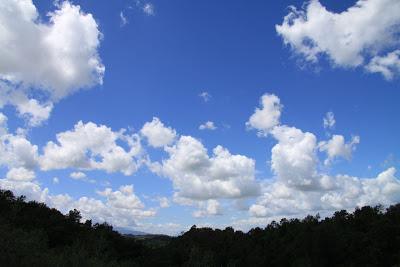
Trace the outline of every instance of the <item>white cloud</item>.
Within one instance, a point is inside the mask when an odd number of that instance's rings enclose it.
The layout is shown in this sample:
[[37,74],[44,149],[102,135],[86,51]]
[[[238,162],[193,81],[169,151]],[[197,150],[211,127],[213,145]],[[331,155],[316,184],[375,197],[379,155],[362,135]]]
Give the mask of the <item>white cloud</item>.
[[87,178],[86,174],[82,172],[72,172],[70,175],[70,177],[77,180],[81,180]]
[[[195,138],[190,136],[182,136],[177,140],[174,139],[172,144],[163,146],[164,150],[168,153],[169,157],[161,162],[155,162],[147,161],[147,165],[151,171],[158,175],[168,177],[172,182],[174,190],[173,201],[181,205],[196,206],[200,208],[192,214],[196,217],[218,215],[220,212],[218,199],[239,199],[248,198],[259,194],[259,185],[255,179],[255,163],[253,159],[240,155],[233,155],[225,148],[218,146],[213,149],[213,155],[209,156],[207,150],[201,142]],[[158,119],[154,125],[161,124]],[[166,128],[162,124],[161,130]],[[178,135],[174,130],[174,137]],[[160,143],[157,147],[161,147]]]
[[148,142],[151,146],[156,148],[161,147],[168,145],[169,145],[173,142],[176,137],[176,131],[173,129],[169,127],[165,127],[163,123],[156,117],[155,116],[151,122],[146,122],[142,128],[141,130],[141,134],[146,138]]
[[[53,12],[48,13],[49,19],[48,24],[40,20],[38,12],[31,0],[5,0],[0,3],[0,57],[1,101],[0,108],[5,105],[14,105],[21,116],[28,117],[32,126],[36,126],[48,118],[54,102],[83,88],[87,88],[97,84],[101,84],[105,68],[102,64],[97,51],[100,43],[101,35],[96,22],[91,14],[86,14],[80,10],[79,6],[73,5],[66,1]],[[36,99],[34,95],[39,95]]]
[[280,123],[281,111],[283,107],[280,103],[280,99],[276,96],[272,94],[266,94],[261,97],[260,102],[260,108],[256,108],[254,112],[246,123],[246,126],[249,128],[258,130],[258,134],[261,136],[265,136],[276,126]]
[[356,145],[360,143],[360,137],[358,136],[353,136],[351,141],[347,143],[345,141],[344,137],[341,135],[333,135],[331,139],[327,141],[323,141],[319,143],[319,150],[327,153],[328,157],[325,161],[326,166],[327,165],[333,160],[336,158],[341,157],[345,158],[346,160],[350,160],[352,155],[352,152],[356,149]]
[[69,203],[65,203],[67,208],[62,208],[65,210],[69,210],[75,208],[80,210],[84,219],[91,219],[102,222],[106,221],[117,227],[129,227],[131,228],[135,226],[137,221],[144,218],[155,216],[156,212],[153,210],[145,210],[144,205],[134,193],[132,185],[125,185],[127,186],[122,186],[116,191],[112,191],[109,187],[98,194],[106,198],[104,202],[94,198],[82,197],[77,200],[70,201]]
[[214,124],[214,122],[210,121],[209,121],[205,122],[206,123],[200,125],[199,128],[199,130],[216,130],[217,128]]
[[325,129],[330,129],[334,128],[334,127],[336,123],[335,116],[334,118],[334,113],[332,112],[327,112],[324,118],[323,119],[323,125]]
[[7,128],[7,124],[8,118],[4,114],[0,112],[0,134],[2,135],[6,133],[7,133],[8,129]]
[[[358,0],[356,4],[345,11],[340,13],[335,13],[328,10],[317,0],[313,0],[306,3],[304,9],[298,10],[293,6],[281,25],[276,25],[276,31],[282,37],[285,44],[290,45],[293,50],[297,53],[303,55],[306,61],[317,62],[320,55],[327,55],[334,65],[347,68],[349,67],[366,66],[371,58],[378,56],[375,61],[379,61],[379,54],[385,53],[399,46],[400,2],[396,0]],[[373,59],[372,64],[367,70],[381,72],[388,78],[392,76],[381,68],[372,67],[380,64],[375,64]],[[392,54],[391,65],[398,60],[397,56]]]
[[317,198],[320,194],[320,191],[301,190],[300,188],[291,187],[279,181],[274,181],[263,186],[263,193],[256,203],[252,205],[249,210],[250,214],[255,217],[271,217],[276,216],[289,217],[295,214],[300,216],[312,212],[316,212],[322,210],[321,206],[321,200]]
[[181,136],[174,146],[165,148],[170,157],[164,161],[158,167],[159,172],[171,179],[176,192],[174,197],[183,201],[190,200],[203,200],[223,198],[240,198],[258,195],[258,185],[255,179],[255,164],[254,160],[241,155],[233,155],[226,149],[220,146],[214,148],[212,157],[209,157],[206,149],[200,141],[190,136]]
[[32,145],[26,138],[25,136],[8,134],[1,138],[3,142],[0,149],[2,151],[2,155],[0,157],[0,161],[5,163],[6,165],[14,167],[24,167],[28,169],[34,169],[37,165],[38,155],[37,153],[38,149],[36,145]]
[[159,203],[161,208],[166,208],[170,207],[170,205],[169,201],[167,197],[160,197],[159,199],[158,197]]
[[13,91],[9,86],[4,83],[0,81],[0,88],[5,90],[0,94],[0,98],[4,101],[9,103],[15,106],[18,115],[23,118],[27,120],[30,126],[39,126],[42,122],[47,120],[50,116],[50,114],[53,108],[53,104],[48,102],[46,103],[40,103],[35,99],[29,99],[23,92],[17,91]]
[[211,98],[212,97],[208,92],[204,91],[205,92],[202,92],[199,94],[200,95],[198,96],[202,98],[204,102],[208,102]]
[[384,56],[377,56],[373,57],[369,64],[365,67],[369,72],[376,73],[381,73],[387,80],[391,80],[397,75],[400,73],[400,50],[396,50],[392,52],[391,52]]
[[337,210],[342,209],[351,210],[359,206],[380,204],[389,205],[400,201],[400,182],[395,176],[395,169],[391,168],[379,174],[376,178],[366,179],[344,175],[339,175],[332,177],[320,177],[321,181],[324,179],[330,180],[330,188],[311,191],[303,190],[299,188],[290,187],[283,183],[277,182],[272,182],[264,186],[262,195],[257,202],[250,207],[250,214],[255,217],[274,217],[278,216],[283,217],[304,216],[310,213],[319,213],[324,216]]
[[[58,143],[50,142],[43,149],[44,153],[40,158],[40,165],[43,170],[74,168],[85,170],[104,170],[108,172],[121,172],[127,175],[133,174],[137,169],[139,164],[135,159],[139,154],[141,150],[140,141],[138,135],[126,135],[123,130],[115,132],[103,125],[97,125],[91,122],[85,124],[81,121],[77,123],[72,131],[68,131],[57,134],[57,139]],[[125,143],[126,149],[116,143]]]
[[266,206],[258,204],[253,204],[249,209],[250,214],[255,217],[266,217],[268,214],[268,208],[267,210]]
[[42,202],[45,202],[47,198],[48,192],[48,188],[42,189],[40,186],[37,182],[31,181],[21,181],[9,179],[0,179],[0,188],[4,190],[8,190],[12,191],[16,195],[22,195],[26,196],[29,200],[34,200]]
[[316,168],[318,161],[316,153],[317,144],[317,140],[314,134],[307,132],[305,133],[295,127],[281,126],[276,126],[271,133],[278,142],[272,149],[271,154],[271,168],[276,175],[278,180],[290,186],[302,188],[314,188],[319,185],[315,184]]
[[144,205],[140,200],[134,193],[133,185],[128,185],[124,186],[121,186],[119,191],[112,191],[112,189],[111,188],[107,188],[103,191],[98,192],[98,194],[106,197],[107,199],[107,203],[114,208],[131,210],[134,209],[141,209],[145,206]]
[[321,198],[323,204],[334,209],[345,208],[354,208],[355,206],[374,205],[378,204],[387,205],[399,202],[400,184],[399,180],[395,177],[396,169],[394,168],[390,168],[379,174],[376,178],[368,179],[361,179],[344,175],[336,177],[336,190],[325,193]]
[[145,14],[150,16],[154,16],[155,14],[154,5],[151,3],[146,3],[144,4],[142,9]]
[[262,194],[250,208],[249,212],[252,217],[247,221],[256,223],[262,221],[257,219],[275,219],[281,217],[300,217],[312,213],[319,213],[324,216],[338,209],[353,209],[358,206],[382,204],[386,205],[397,203],[400,199],[400,181],[395,176],[396,169],[390,168],[380,174],[375,178],[368,179],[346,175],[339,175],[333,176],[324,173],[319,170],[320,161],[317,154],[318,150],[325,151],[328,156],[326,163],[338,157],[349,159],[356,146],[360,141],[359,136],[354,136],[350,142],[346,143],[342,135],[334,135],[331,140],[318,143],[315,135],[296,128],[283,125],[273,127],[270,133],[277,140],[277,144],[273,146],[271,153],[271,168],[276,177],[262,182]]
[[120,26],[122,27],[126,25],[127,23],[128,25],[128,21],[123,12],[122,10],[120,13]]
[[52,182],[53,180],[53,184],[59,184],[59,178],[57,177],[53,177],[53,178]]
[[0,164],[9,168],[23,168],[27,170],[32,170],[36,168],[38,164],[38,148],[36,145],[32,145],[26,138],[22,130],[21,132],[16,134],[12,134],[8,132],[7,123],[7,118],[4,114],[0,113]]
[[136,7],[140,9],[145,14],[149,16],[154,16],[155,14],[155,9],[153,4],[149,2],[145,2],[141,0],[135,0]]
[[193,212],[193,217],[199,218],[202,217],[220,215],[222,215],[222,209],[219,202],[217,200],[211,199],[204,202],[200,202],[199,205],[199,207],[200,209]]
[[132,185],[121,186],[118,191],[113,191],[109,188],[97,193],[105,198],[105,202],[99,199],[82,196],[78,199],[74,199],[68,195],[52,195],[47,188],[42,189],[38,183],[30,181],[18,181],[6,179],[0,179],[0,188],[13,191],[17,195],[25,195],[28,200],[34,200],[46,203],[50,207],[55,208],[66,214],[69,210],[75,209],[80,210],[83,220],[90,219],[96,222],[107,222],[116,227],[125,227],[131,229],[135,227],[136,223],[142,219],[155,216],[156,212],[152,209],[146,210],[144,205],[134,193]]
[[35,177],[35,172],[31,170],[29,170],[23,167],[20,167],[16,168],[12,168],[7,172],[6,177],[6,178],[11,180],[26,181],[30,181],[34,179]]

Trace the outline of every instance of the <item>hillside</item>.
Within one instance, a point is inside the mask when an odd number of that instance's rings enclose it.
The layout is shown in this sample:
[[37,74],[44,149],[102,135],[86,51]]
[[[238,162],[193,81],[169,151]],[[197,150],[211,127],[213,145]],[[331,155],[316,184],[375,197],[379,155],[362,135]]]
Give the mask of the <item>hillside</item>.
[[105,223],[99,224],[89,221],[81,222],[80,211],[74,210],[65,215],[54,209],[50,209],[45,204],[32,201],[28,202],[22,197],[15,197],[11,191],[0,191],[0,266],[174,266],[399,266],[400,260],[400,204],[394,205],[386,209],[368,206],[356,209],[354,213],[339,211],[329,218],[321,219],[317,216],[309,216],[302,220],[294,219],[271,223],[263,229],[257,227],[246,233],[229,228],[222,230],[192,227],[189,231],[178,237],[156,236],[145,237],[141,236],[125,236],[113,230],[113,227]]

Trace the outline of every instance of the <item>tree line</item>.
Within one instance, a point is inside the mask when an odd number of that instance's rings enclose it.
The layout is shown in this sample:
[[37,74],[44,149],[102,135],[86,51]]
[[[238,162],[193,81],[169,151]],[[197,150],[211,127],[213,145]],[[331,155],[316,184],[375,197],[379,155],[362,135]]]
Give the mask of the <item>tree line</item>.
[[393,205],[385,209],[381,206],[357,208],[352,214],[344,210],[335,212],[331,217],[322,219],[318,216],[308,216],[303,219],[284,219],[269,224],[264,228],[255,228],[246,233],[228,227],[224,230],[207,228],[198,228],[194,226],[188,231],[176,237],[154,236],[147,238],[138,238],[123,235],[113,230],[112,226],[106,223],[94,223],[87,219],[84,223],[78,210],[72,210],[66,215],[39,202],[26,200],[23,196],[16,197],[11,191],[0,190],[0,266],[199,266],[356,266],[400,266],[400,204]]

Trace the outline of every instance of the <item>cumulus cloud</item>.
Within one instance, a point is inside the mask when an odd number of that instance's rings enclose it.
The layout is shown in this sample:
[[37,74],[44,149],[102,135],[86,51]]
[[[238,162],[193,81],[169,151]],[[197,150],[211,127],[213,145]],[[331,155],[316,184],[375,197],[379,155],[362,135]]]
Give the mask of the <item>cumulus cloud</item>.
[[334,118],[334,113],[332,112],[327,112],[324,118],[323,119],[323,125],[325,129],[330,129],[334,128],[334,127],[336,123],[335,116]]
[[173,142],[176,137],[176,131],[169,127],[167,127],[156,117],[155,116],[151,122],[146,122],[142,128],[140,132],[147,140],[150,146],[157,148],[169,145]]
[[17,195],[25,195],[30,200],[34,200],[46,203],[50,207],[58,208],[62,212],[67,213],[69,210],[76,209],[80,211],[83,219],[90,219],[96,222],[107,222],[116,227],[124,227],[132,229],[139,220],[146,218],[155,216],[156,212],[152,209],[145,209],[145,206],[135,194],[132,185],[121,186],[118,190],[114,191],[108,187],[103,191],[98,192],[99,196],[104,197],[104,200],[86,197],[82,197],[75,199],[66,194],[52,195],[47,188],[42,189],[40,185],[34,181],[20,181],[5,179],[0,179],[0,188],[13,191]]
[[105,201],[93,198],[83,197],[76,200],[70,199],[61,204],[65,206],[63,210],[77,209],[80,210],[84,219],[91,219],[102,222],[106,221],[118,227],[129,227],[131,228],[135,226],[137,221],[144,218],[155,216],[156,212],[150,209],[146,210],[144,205],[135,194],[132,185],[128,185],[119,187],[119,190],[113,191],[109,188],[107,188],[103,191],[98,192],[99,195],[104,197]]
[[[217,215],[221,212],[218,199],[235,200],[248,198],[259,195],[260,189],[259,184],[255,178],[255,161],[245,156],[231,154],[228,149],[221,146],[216,146],[210,156],[202,142],[191,136],[181,136],[177,139],[175,138],[172,144],[163,147],[164,151],[168,154],[168,157],[159,162],[147,162],[149,169],[158,175],[166,177],[170,179],[174,188],[173,201],[181,205],[196,206],[200,208],[192,214],[197,217]],[[162,123],[157,120],[157,124]]]
[[222,215],[222,209],[219,202],[217,200],[211,199],[203,202],[201,202],[199,203],[199,207],[200,209],[193,212],[193,217],[199,218],[202,217],[213,216],[218,215]]
[[376,73],[381,73],[384,77],[384,78],[388,80],[392,80],[394,77],[400,73],[400,50],[396,50],[392,52],[391,52],[384,56],[375,56],[369,63],[366,67],[366,68],[369,72]]
[[318,186],[316,183],[315,178],[317,173],[316,169],[318,161],[316,153],[317,144],[317,140],[314,134],[307,132],[306,133],[294,127],[282,126],[278,126],[273,129],[272,134],[278,143],[272,148],[271,155],[271,168],[279,180],[290,186],[307,189],[312,189]]
[[6,177],[8,179],[13,180],[26,181],[30,181],[34,179],[35,177],[35,172],[31,170],[27,169],[23,167],[20,167],[16,168],[12,168],[7,172]]
[[358,206],[383,204],[381,205],[387,205],[399,202],[400,185],[399,181],[395,176],[396,169],[390,168],[380,174],[374,178],[362,178],[345,175],[338,175],[334,177],[330,177],[333,186],[328,190],[324,191],[314,192],[313,199],[306,195],[303,196],[304,203],[309,206],[311,210],[325,210],[332,211],[340,209],[353,209]]
[[33,169],[37,166],[38,154],[38,149],[36,145],[32,145],[26,138],[26,137],[22,135],[8,134],[1,136],[0,151],[0,162],[2,165],[6,165],[10,167],[23,167],[27,169]]
[[216,130],[217,128],[214,124],[214,122],[210,121],[209,121],[205,122],[206,123],[200,125],[199,128],[199,130]]
[[[104,125],[97,125],[91,122],[85,123],[80,121],[75,126],[73,130],[59,133],[57,135],[57,143],[50,141],[43,149],[44,154],[40,156],[40,165],[43,170],[74,168],[85,170],[103,170],[107,172],[121,172],[126,175],[132,175],[137,169],[139,164],[135,158],[140,155],[141,147],[139,138],[136,134],[131,135],[125,134],[123,129],[116,133]],[[124,142],[125,148],[117,144]]]
[[265,136],[276,126],[280,123],[280,119],[281,113],[283,107],[280,103],[280,99],[276,96],[272,94],[266,94],[261,97],[260,103],[260,107],[256,108],[254,112],[246,123],[246,126],[251,129],[257,129],[260,136]]
[[48,192],[48,188],[42,189],[41,186],[35,181],[16,180],[7,178],[5,179],[0,179],[0,188],[3,190],[11,190],[16,195],[23,195],[27,197],[27,199],[32,200],[41,201],[39,202],[44,202],[47,200]]
[[111,188],[107,188],[103,191],[99,191],[98,194],[106,197],[107,199],[107,203],[111,206],[115,208],[126,209],[128,210],[133,209],[142,209],[144,206],[142,202],[140,200],[134,193],[133,185],[128,185],[124,186],[121,186],[119,191],[112,191],[112,189]]
[[326,55],[331,61],[334,66],[349,68],[361,66],[372,72],[380,72],[389,79],[398,72],[398,55],[396,51],[391,53],[383,60],[382,55],[392,51],[399,45],[400,3],[396,0],[358,0],[355,5],[340,13],[335,13],[328,10],[317,0],[313,0],[306,3],[303,10],[290,7],[290,12],[284,19],[282,25],[276,25],[276,31],[282,37],[285,44],[289,45],[297,53],[304,56],[305,60],[316,63],[321,55]]
[[345,141],[344,137],[341,135],[333,135],[331,139],[327,141],[323,141],[319,143],[319,150],[325,152],[327,152],[326,153],[328,157],[325,161],[326,166],[327,165],[333,160],[336,158],[341,157],[347,160],[351,160],[352,152],[356,149],[356,145],[360,143],[360,137],[358,136],[353,136],[351,141],[347,143]]
[[304,216],[311,213],[319,213],[322,215],[327,215],[339,209],[344,209],[351,210],[359,206],[380,204],[387,205],[397,203],[400,199],[399,195],[400,191],[400,182],[395,176],[395,168],[391,168],[381,173],[375,178],[362,178],[345,175],[327,176],[320,174],[313,178],[320,184],[320,188],[313,190],[309,190],[305,188],[294,187],[278,180],[264,184],[262,196],[258,198],[257,202],[250,207],[249,211],[252,216],[257,217],[267,217],[271,218]]
[[[16,168],[13,172],[16,176],[17,169],[21,173],[26,170],[25,174],[30,171],[36,168],[38,164],[38,147],[30,143],[25,136],[23,130],[15,134],[9,133],[7,126],[7,118],[4,114],[0,113],[0,164],[9,168]],[[13,176],[15,175],[9,174]]]
[[159,170],[163,175],[170,178],[176,191],[175,198],[181,198],[193,200],[203,200],[223,198],[240,198],[258,195],[258,185],[255,179],[255,164],[254,160],[242,155],[233,155],[225,148],[218,146],[214,148],[212,157],[208,155],[207,150],[200,141],[190,136],[181,136],[174,146],[164,148],[169,155],[169,159],[163,160]]
[[54,102],[83,88],[88,88],[94,85],[102,83],[103,75],[105,69],[101,62],[98,52],[101,36],[98,26],[92,15],[84,13],[79,6],[71,4],[66,0],[53,12],[48,13],[49,22],[44,22],[39,17],[38,11],[31,0],[5,0],[0,3],[0,60],[0,81],[1,94],[0,108],[6,105],[12,105],[16,107],[20,115],[28,118],[31,125],[35,126],[48,118]]
[[15,108],[19,117],[26,119],[28,122],[29,126],[38,126],[44,121],[48,119],[53,108],[53,103],[49,102],[41,103],[38,100],[30,98],[23,92],[16,90],[10,85],[0,80],[0,108],[7,104],[12,104]]
[[276,177],[261,182],[262,193],[255,203],[250,206],[249,212],[252,217],[248,221],[266,223],[266,219],[276,219],[280,217],[296,217],[318,212],[322,215],[326,215],[338,209],[353,209],[358,206],[382,204],[387,205],[398,202],[400,198],[400,181],[395,177],[395,168],[390,168],[373,178],[363,178],[340,174],[333,176],[319,171],[320,162],[317,151],[323,151],[327,153],[327,159],[325,163],[330,162],[339,156],[349,160],[356,146],[360,141],[359,136],[354,136],[351,141],[346,143],[344,137],[340,135],[334,135],[330,140],[319,142],[313,133],[305,132],[297,128],[284,125],[279,125],[270,130],[271,135],[277,142],[271,150],[271,169]]
[[166,197],[160,197],[159,199],[158,197],[160,207],[162,208],[166,208],[170,207],[169,199]]

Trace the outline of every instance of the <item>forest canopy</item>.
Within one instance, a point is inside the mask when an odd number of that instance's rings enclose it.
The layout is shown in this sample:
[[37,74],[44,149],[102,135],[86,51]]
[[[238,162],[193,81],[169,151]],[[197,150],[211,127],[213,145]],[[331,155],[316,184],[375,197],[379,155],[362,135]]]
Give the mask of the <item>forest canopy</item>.
[[194,226],[188,231],[177,237],[159,236],[138,237],[123,235],[114,230],[112,226],[106,223],[93,223],[89,219],[83,222],[79,210],[71,210],[68,214],[64,214],[41,203],[34,201],[26,201],[24,196],[17,197],[10,191],[0,190],[0,266],[181,266],[400,266],[400,203],[386,208],[381,206],[357,208],[352,214],[344,210],[335,212],[331,217],[322,219],[317,216],[308,216],[303,219],[283,219],[278,222],[272,222],[264,228],[255,228],[246,233],[228,227],[224,230],[207,228],[198,228]]

